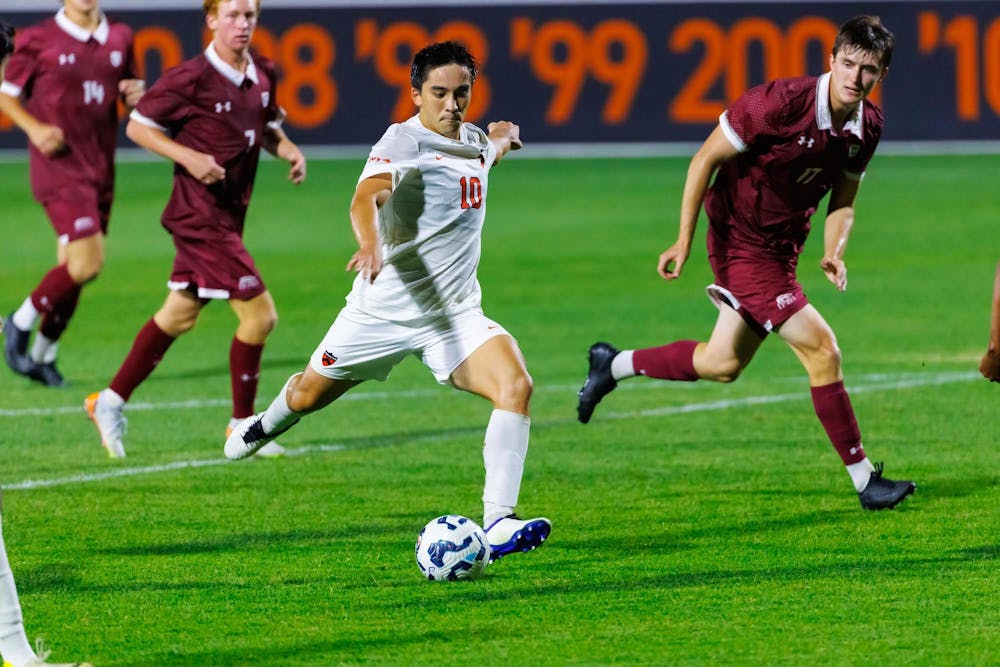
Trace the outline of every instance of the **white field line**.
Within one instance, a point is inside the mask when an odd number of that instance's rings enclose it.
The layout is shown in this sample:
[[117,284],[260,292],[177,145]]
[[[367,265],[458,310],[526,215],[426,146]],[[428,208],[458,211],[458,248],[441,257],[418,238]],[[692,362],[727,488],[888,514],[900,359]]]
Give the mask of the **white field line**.
[[[153,474],[189,468],[200,468],[230,463],[226,458],[181,461],[151,466],[118,469],[105,472],[75,475],[59,478],[36,480],[26,480],[2,485],[4,490],[29,490],[76,484],[83,484],[118,478]],[[666,416],[693,412],[723,410],[747,406],[773,404],[806,399],[810,394],[803,389],[794,393],[752,396],[736,399],[696,403],[623,413],[617,412],[602,412],[601,420],[619,420]],[[969,381],[981,378],[976,371],[910,375],[892,380],[877,379],[869,384],[854,385],[847,389],[853,394],[880,392]],[[324,444],[288,449],[286,455],[292,457],[318,453],[342,451],[347,446],[335,444]],[[135,409],[163,409],[180,406],[202,407],[206,402],[183,402],[167,404],[139,404],[131,407]],[[364,394],[357,397],[373,397],[377,394]],[[435,434],[425,434],[421,439],[431,438]],[[402,393],[385,393],[397,398]],[[55,408],[60,412],[70,410]],[[878,379],[886,376],[871,376]],[[81,412],[77,407],[72,411]],[[229,401],[219,401],[225,405]]]
[[[154,402],[129,402],[124,409],[129,412],[136,411],[181,410],[227,407],[231,405],[231,398],[209,398],[180,401]],[[408,398],[432,398],[450,393],[445,387],[400,391],[359,391],[343,395],[337,402],[378,400]],[[84,415],[83,400],[75,405],[38,408],[0,408],[0,419],[75,414]],[[658,390],[689,391],[716,386],[708,382],[691,383],[687,382],[640,382],[621,383],[616,391],[653,391]],[[906,382],[917,381],[919,385],[932,384],[927,373],[898,373],[894,374],[875,373],[855,375],[851,378],[864,382],[887,383],[903,382],[900,388],[907,387]],[[576,392],[582,383],[582,374],[580,384],[544,385],[535,388],[535,392]],[[803,375],[775,378],[769,383],[773,385],[789,383],[803,388],[805,380]],[[858,387],[848,387],[851,392],[865,391],[863,384]],[[935,374],[930,377],[950,377],[956,373]],[[971,372],[960,376],[976,377],[977,373]],[[766,398],[761,403],[775,402]],[[736,399],[744,401],[751,399]]]
[[[118,478],[152,474],[190,468],[200,468],[233,463],[226,458],[188,461],[180,461],[172,463],[141,467],[123,468],[100,473],[83,474],[44,480],[29,480],[3,485],[3,490],[26,490],[44,488],[74,484],[82,484]],[[341,445],[315,445],[307,447],[286,449],[285,456],[292,457],[313,453],[339,451],[346,448]]]

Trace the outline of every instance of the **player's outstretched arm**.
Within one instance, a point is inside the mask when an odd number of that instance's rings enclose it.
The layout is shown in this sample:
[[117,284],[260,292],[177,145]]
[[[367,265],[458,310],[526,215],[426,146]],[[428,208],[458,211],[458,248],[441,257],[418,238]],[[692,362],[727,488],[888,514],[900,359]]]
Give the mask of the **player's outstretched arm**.
[[519,126],[509,121],[496,121],[488,124],[487,128],[489,140],[493,143],[496,148],[496,158],[494,164],[498,163],[506,153],[512,150],[518,150],[522,148],[523,144],[519,136]]
[[839,291],[845,291],[847,286],[847,271],[844,257],[850,233],[853,227],[855,214],[854,203],[860,182],[841,175],[835,183],[830,196],[824,231],[824,255],[820,262],[820,266],[829,281],[836,286]]
[[657,271],[665,280],[672,280],[680,277],[684,265],[688,257],[702,204],[712,176],[720,165],[737,154],[738,150],[726,137],[721,128],[717,126],[694,155],[689,165],[682,196],[678,236],[676,242],[659,256]]
[[359,272],[363,279],[374,282],[382,267],[383,261],[377,229],[378,208],[392,195],[392,178],[389,173],[372,175],[358,184],[351,202],[350,217],[353,231],[359,247],[347,264],[346,270]]
[[148,150],[183,166],[195,179],[206,185],[210,185],[224,179],[226,173],[224,168],[217,164],[213,156],[196,151],[175,141],[160,129],[138,121],[132,118],[126,127],[126,133],[129,138],[138,145]]
[[60,127],[42,122],[24,108],[19,98],[0,93],[0,112],[8,116],[27,136],[30,142],[46,157],[53,157],[61,154],[66,150],[64,133]]
[[265,133],[263,147],[273,155],[288,162],[290,166],[288,180],[297,185],[301,184],[306,179],[306,158],[296,144],[290,140],[281,128],[269,127]]
[[987,351],[981,361],[979,368],[984,377],[994,382],[1000,382],[1000,264],[998,264],[995,280],[991,313],[990,337]]

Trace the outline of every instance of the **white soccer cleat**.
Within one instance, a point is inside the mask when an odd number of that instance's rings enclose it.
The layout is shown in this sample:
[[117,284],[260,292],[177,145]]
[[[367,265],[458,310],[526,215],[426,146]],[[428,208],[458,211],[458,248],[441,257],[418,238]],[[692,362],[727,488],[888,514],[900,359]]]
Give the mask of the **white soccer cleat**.
[[536,549],[546,541],[551,531],[551,522],[546,518],[542,517],[526,520],[522,520],[514,513],[493,522],[485,531],[491,548],[490,563],[512,553],[527,552]]
[[[270,459],[280,458],[286,455],[286,449],[277,442],[272,440],[256,451],[254,455],[259,458]],[[233,419],[227,427],[226,432],[227,441],[233,433],[235,429],[243,420]]]
[[123,408],[107,406],[106,401],[101,401],[101,392],[96,392],[89,395],[85,401],[85,408],[89,417],[98,428],[102,440],[102,444],[111,459],[124,459],[126,455],[123,440],[127,427],[127,419],[122,415]]

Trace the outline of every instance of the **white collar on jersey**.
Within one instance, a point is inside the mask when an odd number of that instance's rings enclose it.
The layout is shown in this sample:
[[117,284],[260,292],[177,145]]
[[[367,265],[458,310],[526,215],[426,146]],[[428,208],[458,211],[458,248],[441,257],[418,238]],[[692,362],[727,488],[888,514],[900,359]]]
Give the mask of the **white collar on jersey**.
[[214,48],[214,43],[210,42],[206,48],[204,54],[210,63],[219,73],[232,82],[235,86],[240,87],[245,79],[249,79],[255,84],[259,84],[259,78],[258,73],[252,58],[248,52],[247,55],[248,62],[245,73],[241,72],[224,61]]
[[[832,113],[829,101],[829,95],[831,72],[827,73],[819,77],[817,85],[816,100],[816,116],[818,128],[822,130],[829,130],[833,129]],[[850,132],[863,140],[863,100],[858,106],[853,117],[848,120],[842,129]]]
[[486,149],[486,137],[481,131],[477,132],[471,124],[463,123],[460,129],[459,139],[455,140],[439,134],[425,127],[421,121],[418,113],[403,123],[427,136],[427,146],[436,151],[467,159],[475,158],[483,155]]
[[107,42],[110,31],[109,24],[105,15],[101,12],[99,25],[96,30],[92,33],[76,24],[67,17],[64,7],[59,10],[55,16],[55,20],[58,26],[65,32],[79,41],[86,43],[92,37],[99,43],[103,45]]

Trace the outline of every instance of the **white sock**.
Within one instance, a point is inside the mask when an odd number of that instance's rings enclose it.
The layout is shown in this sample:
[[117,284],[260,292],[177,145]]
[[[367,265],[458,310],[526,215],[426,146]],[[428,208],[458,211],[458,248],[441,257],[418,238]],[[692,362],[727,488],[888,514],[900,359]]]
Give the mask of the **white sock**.
[[105,405],[112,408],[122,408],[126,401],[116,392],[110,388],[106,388],[100,393],[99,400],[101,402]]
[[869,481],[871,474],[874,470],[874,467],[866,456],[862,461],[852,464],[846,466],[846,470],[851,477],[853,483],[856,489],[859,493],[865,489]]
[[51,340],[39,332],[36,335],[33,342],[30,356],[33,361],[37,363],[44,364],[52,363],[56,360],[58,349],[58,341]]
[[29,295],[15,313],[11,317],[12,322],[14,323],[15,327],[23,331],[29,331],[33,330],[39,316],[39,312],[34,306]]
[[508,411],[496,409],[492,413],[485,434],[483,455],[486,474],[483,497],[484,509],[484,520],[483,527],[487,528],[495,520],[512,513],[516,507],[529,440],[531,417]]
[[635,376],[636,375],[633,365],[633,354],[634,350],[625,350],[620,352],[613,358],[611,366],[611,374],[616,381]]
[[13,575],[11,571],[2,536],[2,524],[0,524],[0,653],[5,661],[15,665],[23,665],[34,659],[36,655],[32,650],[24,630],[21,608]]
[[288,379],[283,387],[264,413],[261,422],[264,432],[268,434],[283,430],[290,427],[299,421],[301,414],[292,411],[287,404],[287,391],[292,380],[302,374],[295,374]]

